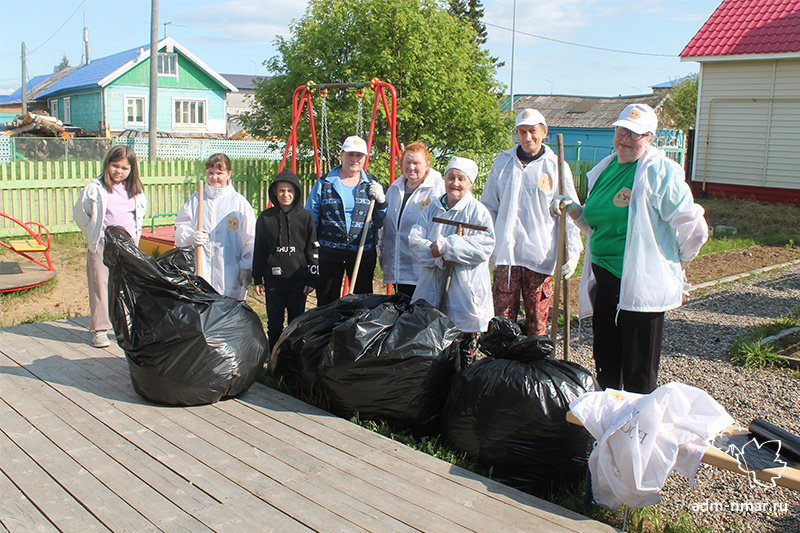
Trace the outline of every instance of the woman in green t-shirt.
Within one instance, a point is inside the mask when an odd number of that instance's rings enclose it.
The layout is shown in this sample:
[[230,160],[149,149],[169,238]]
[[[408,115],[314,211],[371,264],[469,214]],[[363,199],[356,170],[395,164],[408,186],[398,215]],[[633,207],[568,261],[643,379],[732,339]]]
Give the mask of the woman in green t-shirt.
[[588,173],[589,191],[585,205],[581,206],[564,197],[557,197],[550,206],[553,217],[567,212],[587,236],[585,265],[579,292],[581,317],[593,315],[593,354],[598,382],[603,387],[647,394],[656,389],[665,311],[680,306],[685,280],[683,271],[709,236],[703,208],[695,203],[682,168],[652,145],[657,127],[655,110],[645,104],[634,104],[625,108],[615,123],[614,153],[603,160]]

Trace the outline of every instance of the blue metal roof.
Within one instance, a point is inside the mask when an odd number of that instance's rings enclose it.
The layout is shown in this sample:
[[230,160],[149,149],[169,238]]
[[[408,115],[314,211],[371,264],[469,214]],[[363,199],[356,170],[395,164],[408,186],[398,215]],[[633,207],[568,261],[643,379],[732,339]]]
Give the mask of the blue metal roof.
[[[26,92],[30,93],[29,92],[46,80],[54,74],[47,74],[33,77],[26,85]],[[5,96],[0,96],[0,103],[5,103],[10,102],[21,101],[22,93],[21,87],[9,95]]]
[[94,86],[99,86],[100,81],[127,63],[136,59],[139,54],[139,50],[149,51],[149,44],[147,45],[94,60],[89,63],[78,68],[54,84],[48,89],[38,96],[45,97],[66,90]]

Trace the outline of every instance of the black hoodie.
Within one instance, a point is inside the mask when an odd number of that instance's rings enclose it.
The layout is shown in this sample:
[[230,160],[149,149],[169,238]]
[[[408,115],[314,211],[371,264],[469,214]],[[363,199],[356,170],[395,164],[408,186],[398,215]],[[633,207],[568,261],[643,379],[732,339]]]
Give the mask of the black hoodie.
[[[268,189],[268,196],[273,205],[259,214],[256,225],[252,275],[255,285],[273,286],[283,280],[304,280],[304,286],[316,287],[318,276],[318,245],[316,241],[316,232],[312,214],[301,206],[302,194],[298,177],[293,172],[284,170],[278,174]],[[294,186],[295,192],[293,203],[289,209],[284,211],[278,202],[275,190],[278,182],[287,182]]]

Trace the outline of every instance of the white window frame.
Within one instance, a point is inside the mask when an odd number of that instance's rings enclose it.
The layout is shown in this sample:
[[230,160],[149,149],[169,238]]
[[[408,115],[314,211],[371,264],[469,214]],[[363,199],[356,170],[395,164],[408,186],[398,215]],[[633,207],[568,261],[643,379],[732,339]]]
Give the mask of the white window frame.
[[[124,95],[124,121],[126,126],[132,125],[133,126],[146,126],[148,117],[147,112],[147,100],[144,96],[136,95]],[[142,112],[141,121],[133,120],[129,120],[129,115],[128,110],[130,102],[140,100],[142,101]]]
[[[198,98],[173,98],[172,103],[172,115],[174,127],[188,127],[207,126],[208,122],[208,99]],[[197,120],[197,115],[199,107],[198,104],[202,106],[202,120]],[[181,106],[180,113],[180,117],[176,109],[179,104]],[[188,118],[188,121],[184,121],[183,118]]]
[[58,118],[58,99],[54,98],[49,100],[49,103],[48,101],[51,116],[55,118]]
[[72,124],[71,117],[71,104],[70,97],[64,97],[63,102],[63,117],[62,122],[66,124]]
[[[158,76],[172,77],[178,78],[178,54],[176,53],[159,52],[157,55],[157,68]],[[170,70],[175,70],[172,72],[164,71],[165,65]]]

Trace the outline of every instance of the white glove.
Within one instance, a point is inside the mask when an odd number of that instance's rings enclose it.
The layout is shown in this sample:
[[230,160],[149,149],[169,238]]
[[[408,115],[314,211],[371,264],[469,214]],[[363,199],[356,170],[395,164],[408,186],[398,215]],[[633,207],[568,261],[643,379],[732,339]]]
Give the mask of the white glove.
[[562,277],[566,278],[570,278],[575,271],[577,267],[579,260],[579,254],[574,254],[574,257],[569,257],[567,261],[562,266],[561,273]]
[[569,214],[573,218],[577,218],[582,211],[581,206],[570,197],[561,195],[556,195],[550,205],[549,209],[550,215],[555,219],[565,213]]
[[384,192],[380,183],[372,181],[369,187],[369,196],[371,199],[375,199],[376,203],[381,204],[385,203],[386,199]]
[[201,231],[196,231],[191,235],[189,237],[187,241],[187,245],[193,247],[203,246],[209,243],[209,239],[207,231],[199,230]]
[[249,286],[252,280],[251,269],[240,269],[238,279],[240,285],[245,287]]

